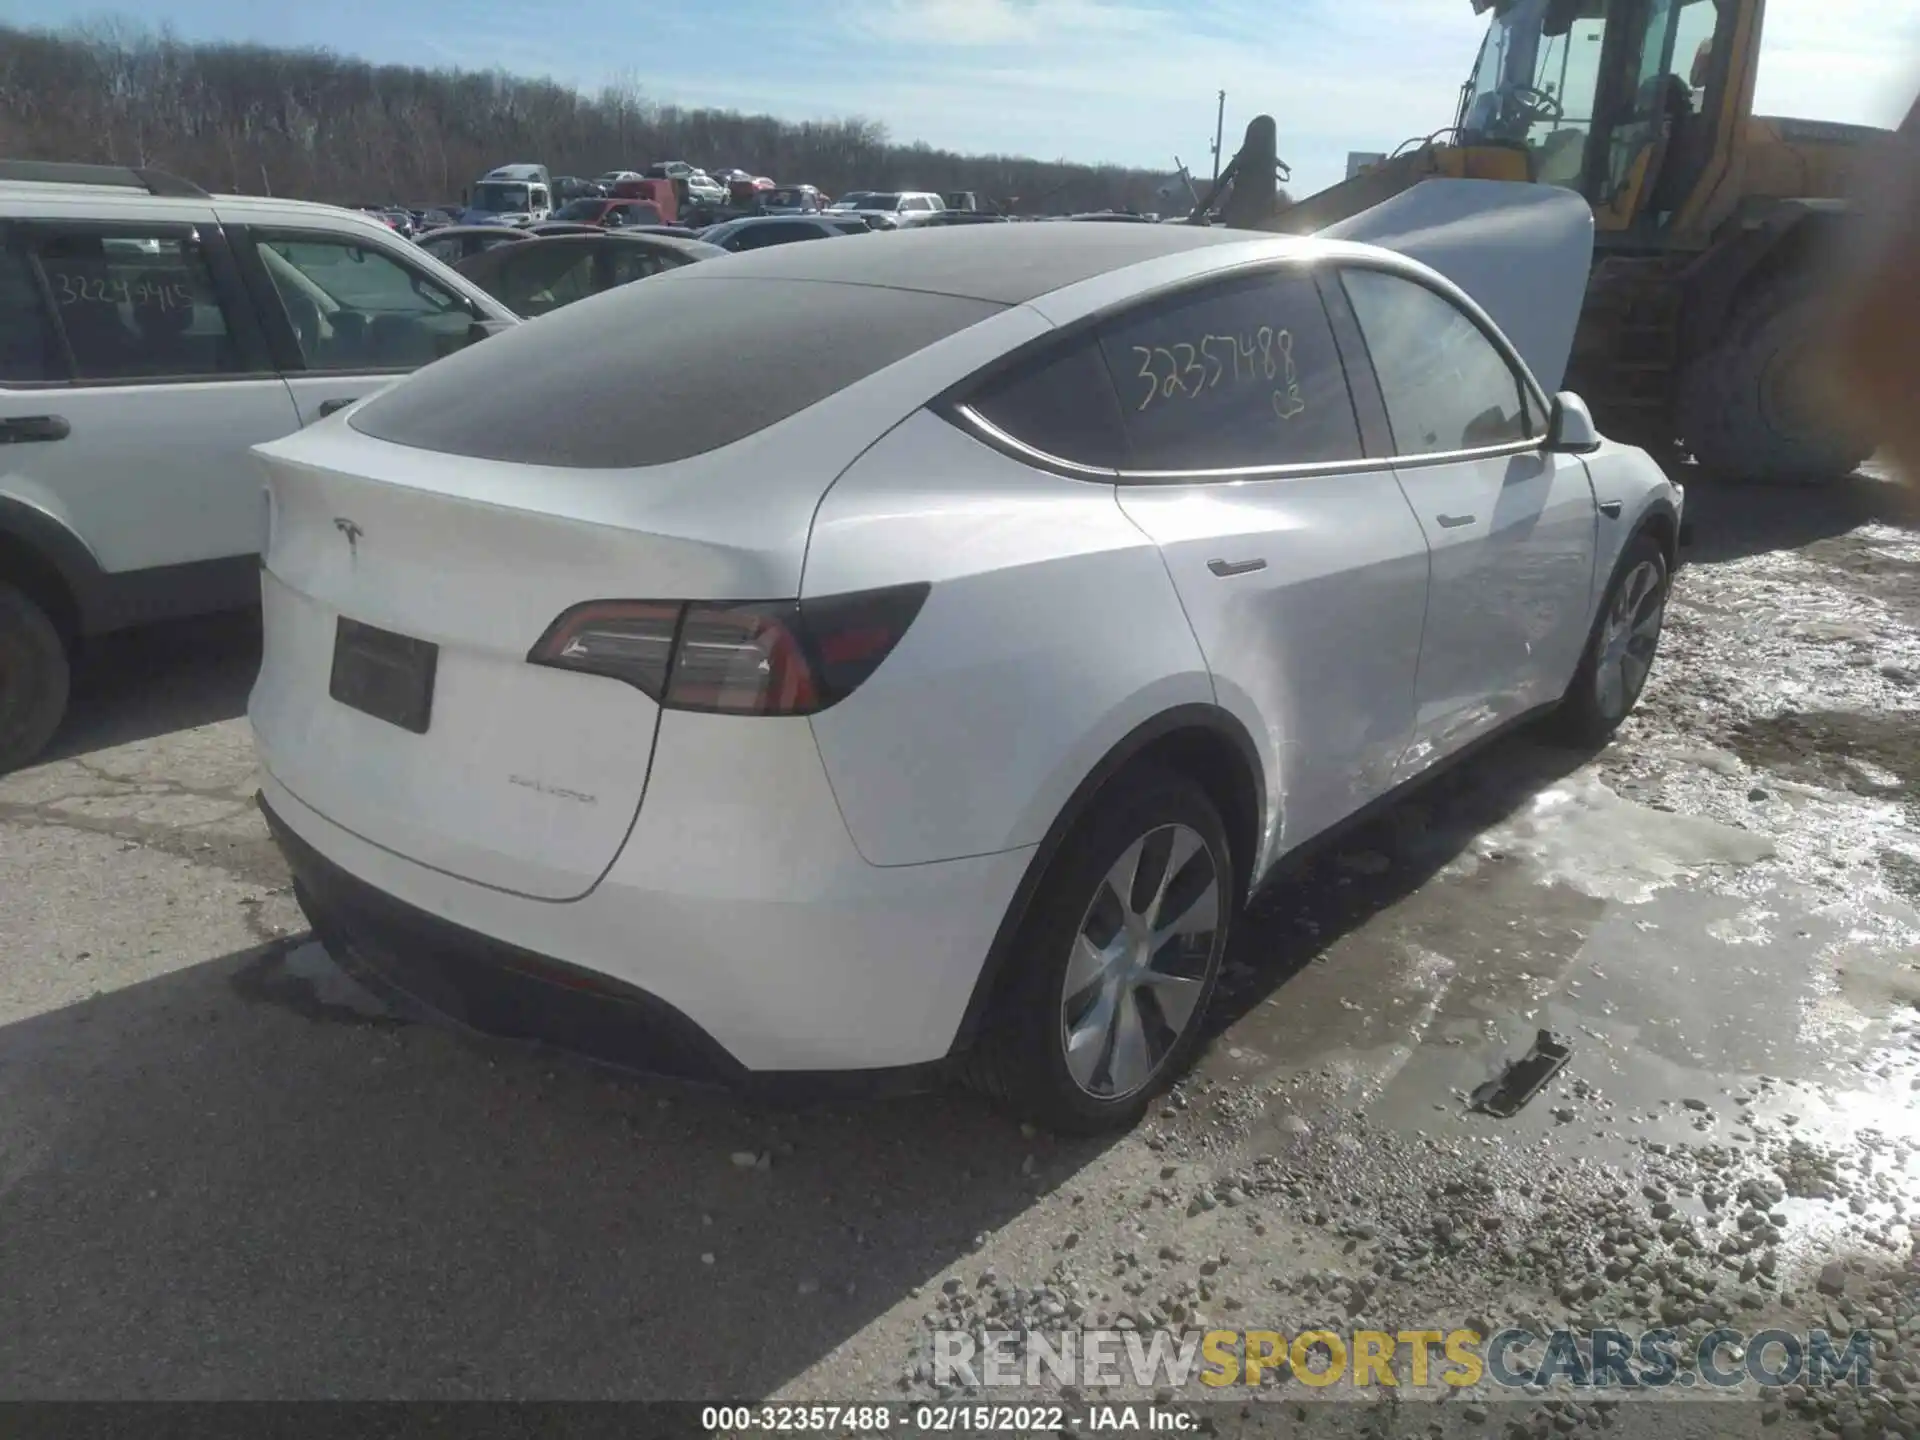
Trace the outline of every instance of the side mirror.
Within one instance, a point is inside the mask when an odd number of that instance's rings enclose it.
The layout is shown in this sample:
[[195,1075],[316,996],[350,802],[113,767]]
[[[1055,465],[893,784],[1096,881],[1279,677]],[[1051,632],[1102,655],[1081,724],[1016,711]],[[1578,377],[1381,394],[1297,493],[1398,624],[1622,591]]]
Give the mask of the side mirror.
[[1551,452],[1580,454],[1589,453],[1599,448],[1601,437],[1585,402],[1576,393],[1565,391],[1553,396],[1545,448]]
[[476,319],[470,325],[467,334],[467,344],[473,344],[512,327],[514,322],[490,319]]

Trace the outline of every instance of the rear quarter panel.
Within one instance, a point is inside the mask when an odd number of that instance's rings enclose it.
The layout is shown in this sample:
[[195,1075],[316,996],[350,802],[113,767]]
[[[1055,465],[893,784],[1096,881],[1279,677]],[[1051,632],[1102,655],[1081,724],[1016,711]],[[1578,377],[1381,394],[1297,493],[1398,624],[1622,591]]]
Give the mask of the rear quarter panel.
[[932,592],[904,639],[857,692],[811,722],[836,798],[859,852],[875,865],[909,865],[995,852],[1038,842],[1080,781],[1132,729],[1175,705],[1213,702],[1212,682],[1157,548],[1121,512],[1112,486],[1042,474],[996,452],[923,409],[892,430],[835,483],[816,516],[802,583],[802,597],[926,581]]

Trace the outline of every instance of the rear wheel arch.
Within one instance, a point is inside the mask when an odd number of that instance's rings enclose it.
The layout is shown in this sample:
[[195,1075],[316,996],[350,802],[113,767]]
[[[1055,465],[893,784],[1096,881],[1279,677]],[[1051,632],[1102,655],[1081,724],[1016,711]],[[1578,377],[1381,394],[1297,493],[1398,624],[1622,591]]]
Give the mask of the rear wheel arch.
[[0,496],[0,580],[20,591],[44,611],[69,646],[96,626],[100,570],[90,551],[76,535],[45,512],[11,497]]
[[970,1048],[1005,977],[1028,915],[1061,848],[1085,815],[1128,776],[1145,771],[1169,772],[1193,780],[1207,793],[1225,821],[1236,876],[1236,903],[1246,896],[1263,824],[1263,766],[1251,735],[1237,718],[1219,706],[1195,703],[1173,707],[1136,727],[1112,747],[1079,783],[1043,836],[998,927],[950,1050],[956,1052]]

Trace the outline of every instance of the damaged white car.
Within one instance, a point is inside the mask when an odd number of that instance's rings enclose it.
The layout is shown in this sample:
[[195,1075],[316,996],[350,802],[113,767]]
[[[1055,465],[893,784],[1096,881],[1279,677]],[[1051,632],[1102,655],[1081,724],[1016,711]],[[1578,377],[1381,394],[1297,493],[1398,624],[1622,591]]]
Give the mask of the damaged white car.
[[918,1080],[956,1067],[1018,1111],[1066,1130],[1126,1126],[1192,1056],[1236,914],[1274,866],[1500,730],[1544,714],[1584,742],[1604,737],[1632,708],[1652,663],[1680,531],[1682,494],[1644,453],[1606,442],[1559,382],[1592,239],[1550,192],[1511,206],[1444,190],[1382,219],[1399,248],[1173,226],[980,226],[906,232],[883,245],[775,247],[624,287],[448,359],[348,412],[262,449],[271,477],[264,664],[251,704],[268,812],[317,932],[367,976],[485,1030],[542,1035],[611,1059],[778,1083],[833,1071]]

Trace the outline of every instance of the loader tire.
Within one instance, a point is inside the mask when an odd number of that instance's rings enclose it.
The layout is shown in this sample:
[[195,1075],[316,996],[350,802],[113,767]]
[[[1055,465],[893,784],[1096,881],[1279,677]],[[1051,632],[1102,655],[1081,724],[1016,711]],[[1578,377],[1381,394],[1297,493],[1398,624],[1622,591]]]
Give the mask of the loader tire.
[[1717,479],[1770,482],[1824,481],[1848,476],[1877,448],[1821,405],[1801,378],[1809,375],[1821,327],[1822,309],[1816,283],[1804,274],[1772,282],[1752,295],[1734,316],[1720,344],[1688,366],[1679,383],[1678,425],[1682,441],[1704,473]]

